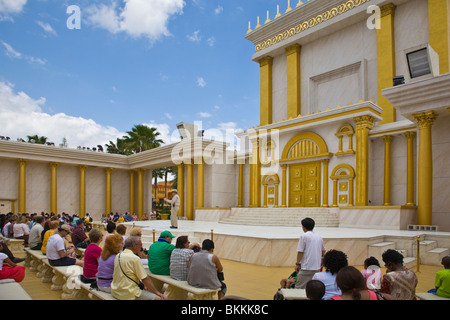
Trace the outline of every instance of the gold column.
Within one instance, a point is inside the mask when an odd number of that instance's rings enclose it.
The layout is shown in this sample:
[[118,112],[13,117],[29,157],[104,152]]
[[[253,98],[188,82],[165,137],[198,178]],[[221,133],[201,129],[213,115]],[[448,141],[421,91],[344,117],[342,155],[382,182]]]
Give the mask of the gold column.
[[279,186],[278,182],[276,185],[275,183],[275,202],[274,207],[277,208],[278,206],[278,201],[279,203],[278,196],[279,192],[278,190]]
[[281,164],[282,172],[282,203],[281,207],[284,208],[288,206],[286,206],[287,192],[287,166],[288,165],[284,164],[282,166]]
[[144,212],[144,175],[145,169],[139,168],[141,169],[137,169],[138,180],[138,184],[137,209],[137,216],[140,221],[142,217]]
[[407,201],[406,206],[415,206],[415,200],[414,202],[415,197],[414,186],[414,140],[416,133],[411,131],[404,134],[407,140],[407,197]]
[[111,173],[113,169],[114,168],[104,168],[105,172],[105,213],[108,214],[112,212],[111,205],[111,196],[112,192],[111,187]]
[[18,194],[18,212],[21,213],[26,213],[26,164],[28,160],[22,159],[17,159],[19,166],[19,173]]
[[177,191],[178,195],[180,198],[180,205],[178,213],[179,218],[180,217],[184,217],[184,191],[184,164],[182,163],[178,165],[178,172]]
[[323,180],[322,201],[322,207],[328,207],[328,183],[328,171],[329,159],[324,159],[323,161],[322,159],[323,169]]
[[135,170],[129,170],[129,211],[132,216],[135,212],[135,184],[134,180],[135,174]]
[[432,130],[431,132],[432,125],[437,116],[433,111],[427,112],[413,115],[419,126],[418,176],[418,225],[432,225],[432,197],[433,175],[432,143]]
[[202,158],[201,160],[199,160],[202,162],[197,164],[197,198],[196,207],[199,208],[204,208],[204,163]]
[[238,207],[243,207],[243,164],[239,164],[239,175],[238,192]]
[[393,136],[389,135],[387,135],[382,137],[383,140],[385,144],[385,148],[384,169],[384,205],[386,206],[390,206],[391,204],[391,143],[393,139]]
[[256,164],[255,181],[256,203],[256,207],[261,207],[261,171],[260,150],[260,140],[261,139],[257,138],[256,147]]
[[11,205],[11,212],[15,214],[15,200],[12,200],[10,201]]
[[254,161],[254,157],[252,156],[250,163],[250,167],[249,186],[249,207],[253,207],[255,206],[254,193],[254,175],[255,167],[253,163]]
[[354,206],[354,193],[353,189],[354,179],[353,177],[349,177],[349,181],[348,202],[348,206]]
[[84,165],[79,165],[80,171],[79,193],[79,216],[80,218],[84,218],[86,213],[86,170],[88,166]]
[[57,211],[57,171],[58,163],[52,162],[50,163],[49,164],[51,169],[50,190],[50,212],[55,214],[59,213]]
[[381,7],[381,28],[377,30],[377,51],[378,85],[378,104],[383,110],[382,115],[383,119],[380,124],[390,123],[396,121],[396,113],[394,108],[390,102],[382,95],[382,89],[393,87],[393,78],[396,74],[395,47],[394,20],[395,10],[396,6],[391,3]]
[[263,207],[266,208],[268,207],[267,204],[268,199],[267,194],[267,186],[268,188],[267,184],[264,184],[263,186],[264,188],[264,192],[263,190],[264,196],[264,200]]
[[301,80],[300,63],[301,45],[295,44],[287,48],[286,47],[287,65],[287,118],[297,118],[301,112]]
[[265,125],[272,123],[272,72],[273,57],[266,57],[259,60],[260,68],[260,125]]
[[333,180],[333,202],[332,207],[338,207],[338,180],[339,179],[335,178]]
[[430,45],[439,55],[439,68],[440,74],[444,74],[450,72],[449,60],[450,42],[450,18],[449,13],[450,5],[450,1],[446,0],[428,0],[428,17],[429,41]]
[[188,220],[194,220],[194,181],[193,168],[193,164],[186,164],[187,169],[187,173],[186,194],[186,216]]
[[369,132],[373,127],[374,122],[374,118],[370,116],[361,116],[354,119],[356,126],[356,193],[356,206],[368,206],[368,179],[369,175],[368,171],[369,157]]

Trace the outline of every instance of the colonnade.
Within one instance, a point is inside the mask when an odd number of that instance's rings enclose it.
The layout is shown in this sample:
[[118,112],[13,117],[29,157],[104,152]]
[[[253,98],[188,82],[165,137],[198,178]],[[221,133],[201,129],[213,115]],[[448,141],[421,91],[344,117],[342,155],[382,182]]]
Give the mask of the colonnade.
[[[196,203],[196,208],[204,208],[204,162],[201,160],[199,164],[182,164],[178,165],[178,193],[180,197],[181,203],[178,215],[182,217],[186,210],[186,215],[189,220],[194,220],[194,166],[197,166]],[[132,213],[136,212],[139,219],[143,217],[145,196],[144,189],[144,174],[147,169],[140,168],[129,170],[129,212]],[[26,200],[27,188],[26,175],[27,159],[17,159],[19,169],[18,172],[18,212],[22,213],[27,212]],[[59,162],[49,162],[50,172],[50,212],[54,213],[58,213],[58,188],[57,181]],[[78,165],[79,170],[78,203],[78,214],[82,219],[86,214],[86,171],[89,166],[85,165]],[[108,167],[103,168],[105,175],[105,194],[104,198],[105,204],[105,213],[109,213],[113,211],[112,204],[112,173],[114,168]],[[136,181],[137,177],[137,191],[135,187]],[[186,183],[185,180],[185,171],[186,173]],[[137,197],[137,204],[135,200]]]

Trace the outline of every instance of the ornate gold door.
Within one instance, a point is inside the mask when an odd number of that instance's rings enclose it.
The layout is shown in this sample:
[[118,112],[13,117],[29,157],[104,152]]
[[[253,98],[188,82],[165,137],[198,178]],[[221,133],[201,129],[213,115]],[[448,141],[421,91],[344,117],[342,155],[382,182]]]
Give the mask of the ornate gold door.
[[320,183],[321,169],[320,162],[311,162],[313,163],[294,164],[289,166],[289,207],[320,207],[320,195],[321,197]]

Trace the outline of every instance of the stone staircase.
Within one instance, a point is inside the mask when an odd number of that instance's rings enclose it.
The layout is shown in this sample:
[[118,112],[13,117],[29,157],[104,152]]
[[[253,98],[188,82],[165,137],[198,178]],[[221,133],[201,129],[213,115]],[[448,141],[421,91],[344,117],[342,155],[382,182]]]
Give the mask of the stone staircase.
[[219,219],[219,223],[241,225],[266,226],[280,226],[297,227],[301,226],[301,220],[307,217],[313,218],[316,222],[316,226],[325,227],[339,227],[339,217],[335,210],[328,208],[232,208],[229,216]]
[[[404,257],[404,265],[408,268],[413,268],[417,266],[417,248],[416,239],[411,239],[409,245],[405,244],[405,241],[402,241],[403,245],[410,247],[410,250],[397,248],[397,243],[394,241],[385,241],[369,245],[368,252],[368,257],[372,256],[378,259],[382,267],[383,265],[382,256],[383,252],[389,249],[394,249],[401,253]],[[438,241],[434,240],[421,240],[419,243],[420,264],[436,266],[441,266],[441,262],[442,258],[450,253],[450,248],[442,248],[438,247]]]

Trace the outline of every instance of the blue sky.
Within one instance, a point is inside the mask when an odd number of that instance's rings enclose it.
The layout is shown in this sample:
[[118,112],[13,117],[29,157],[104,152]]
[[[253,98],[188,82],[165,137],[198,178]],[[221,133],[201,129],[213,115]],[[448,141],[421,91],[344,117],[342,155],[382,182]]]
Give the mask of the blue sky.
[[[250,60],[255,48],[245,37],[249,20],[254,28],[257,15],[264,22],[269,9],[273,18],[278,3],[282,13],[286,10],[287,0],[273,1],[263,0],[8,0],[0,0],[0,135],[16,139],[35,134],[46,136],[58,145],[65,136],[70,147],[83,146],[90,147],[102,144],[121,136],[138,123],[157,127],[168,144],[178,137],[175,125],[180,122],[202,121],[202,129],[246,129],[259,124],[259,65]],[[81,17],[80,29],[69,29],[66,21],[73,22],[74,12],[67,13],[67,7],[75,4],[80,9]]]

